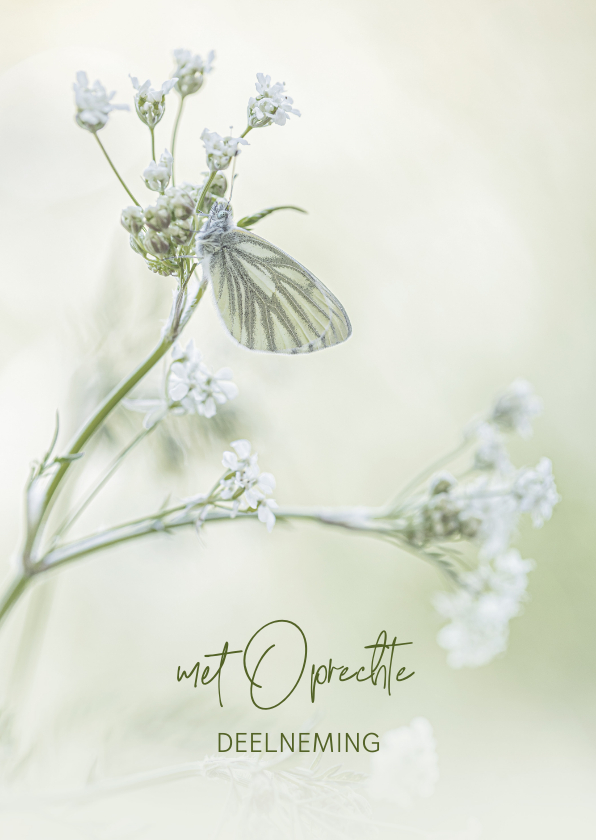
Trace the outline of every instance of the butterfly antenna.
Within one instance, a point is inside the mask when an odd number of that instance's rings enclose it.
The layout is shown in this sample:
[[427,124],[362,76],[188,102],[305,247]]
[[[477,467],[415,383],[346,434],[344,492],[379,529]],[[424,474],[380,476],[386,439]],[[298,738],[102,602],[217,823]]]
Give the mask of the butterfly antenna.
[[236,176],[235,171],[236,163],[236,159],[237,155],[235,155],[233,159],[231,180],[230,193],[228,200],[228,209],[230,205],[233,193],[234,185]]

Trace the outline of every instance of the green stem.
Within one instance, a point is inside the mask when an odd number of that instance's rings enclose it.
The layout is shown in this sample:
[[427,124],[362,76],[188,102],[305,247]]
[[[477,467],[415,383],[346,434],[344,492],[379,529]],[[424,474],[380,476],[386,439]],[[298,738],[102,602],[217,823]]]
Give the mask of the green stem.
[[150,127],[151,139],[151,149],[152,159],[155,163],[156,162],[155,145],[155,139],[154,128]]
[[127,193],[135,205],[141,207],[140,203],[135,198],[122,178],[116,168],[108,154],[99,137],[97,133],[93,133],[105,157],[116,176]]
[[[170,532],[175,529],[195,524],[197,517],[196,507],[185,515],[176,515],[184,511],[188,506],[183,504],[159,512],[152,516],[130,521],[51,550],[39,561],[34,570],[35,574],[60,566],[100,550],[154,533]],[[386,531],[371,519],[370,527],[365,527],[364,523],[350,522],[349,510],[341,509],[322,510],[305,508],[280,508],[275,511],[278,520],[301,519],[376,535],[384,535]],[[220,510],[216,508],[208,511],[204,518],[204,522],[227,521],[232,519],[230,510]],[[240,512],[233,519],[253,519],[257,516],[256,512]],[[204,503],[205,507],[210,507],[213,503],[208,497]],[[170,521],[163,521],[172,516],[176,517]]]
[[172,186],[175,186],[175,148],[178,129],[182,114],[184,102],[184,97],[181,96],[179,105],[173,129],[171,144],[172,166]]
[[248,125],[250,126],[247,126],[243,133],[241,134],[241,138],[243,138],[252,130],[252,126]]
[[211,172],[206,182],[198,199],[196,207],[196,212],[201,212],[206,196],[217,174],[217,170],[212,172]]
[[[79,431],[76,437],[71,443],[67,455],[77,454],[111,412],[130,391],[153,367],[165,354],[175,341],[175,335],[163,338],[153,351],[135,370],[110,392],[100,405]],[[53,496],[69,467],[71,462],[62,462],[56,473],[46,493],[44,501],[44,513],[48,510]]]
[[0,625],[19,598],[24,592],[30,582],[30,577],[26,575],[18,575],[12,582],[0,600]]

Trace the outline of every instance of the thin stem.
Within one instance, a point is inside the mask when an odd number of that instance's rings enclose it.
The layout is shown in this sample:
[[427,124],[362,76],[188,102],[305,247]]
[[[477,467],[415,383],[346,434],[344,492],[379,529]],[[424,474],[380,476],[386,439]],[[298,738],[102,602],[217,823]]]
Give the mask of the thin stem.
[[215,178],[217,171],[212,171],[209,176],[206,182],[198,199],[196,207],[196,212],[201,212],[207,193]]
[[175,148],[178,130],[182,114],[184,102],[185,98],[181,96],[179,105],[173,129],[171,144],[172,166],[172,186],[175,186]]
[[440,458],[428,466],[414,477],[396,496],[391,499],[383,509],[382,515],[392,512],[397,508],[399,502],[410,494],[421,484],[432,476],[436,472],[456,458],[466,450],[470,443],[470,439],[466,439],[453,450]]
[[0,625],[30,583],[30,577],[24,574],[15,577],[0,600]]
[[118,454],[101,479],[60,527],[53,538],[53,542],[57,543],[62,535],[68,531],[109,480],[129,453],[133,451],[157,425],[156,423],[148,429],[144,429]]
[[136,199],[120,175],[107,152],[100,139],[97,133],[95,131],[94,135],[105,157],[116,176],[127,193],[135,205],[141,207],[140,203]]
[[155,163],[156,161],[155,146],[155,137],[154,128],[150,126],[151,142],[151,149],[152,159]]
[[[76,437],[71,443],[67,455],[77,454],[111,412],[128,393],[153,367],[167,352],[175,340],[175,336],[168,336],[163,339],[146,359],[127,377],[117,386],[108,395],[79,431]],[[69,467],[71,462],[62,462],[56,473],[46,493],[44,503],[44,513],[48,510],[53,496]]]
[[252,126],[248,125],[250,126],[247,126],[243,133],[241,134],[241,138],[243,138],[252,130]]

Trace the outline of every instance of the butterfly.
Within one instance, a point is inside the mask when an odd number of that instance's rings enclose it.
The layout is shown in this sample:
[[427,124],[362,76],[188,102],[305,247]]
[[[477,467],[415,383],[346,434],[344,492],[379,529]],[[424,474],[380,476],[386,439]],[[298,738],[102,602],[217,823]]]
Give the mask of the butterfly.
[[234,339],[248,349],[272,353],[293,354],[313,352],[345,341],[351,334],[350,321],[341,303],[310,271],[285,252],[250,231],[235,225],[229,207],[220,202],[214,204],[204,225],[196,239],[197,255],[201,262],[204,275],[211,283],[218,309],[226,328]]

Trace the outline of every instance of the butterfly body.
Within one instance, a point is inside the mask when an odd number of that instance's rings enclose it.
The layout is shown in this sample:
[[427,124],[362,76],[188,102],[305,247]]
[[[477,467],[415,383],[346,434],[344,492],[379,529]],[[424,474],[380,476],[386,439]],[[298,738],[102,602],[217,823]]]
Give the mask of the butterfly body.
[[311,352],[343,342],[352,332],[347,314],[339,301],[311,272],[283,251],[250,231],[234,225],[231,212],[222,203],[213,207],[205,225],[197,235],[197,254],[201,260],[204,274],[211,283],[216,303],[225,325],[234,339],[249,349],[274,353],[293,354]]

